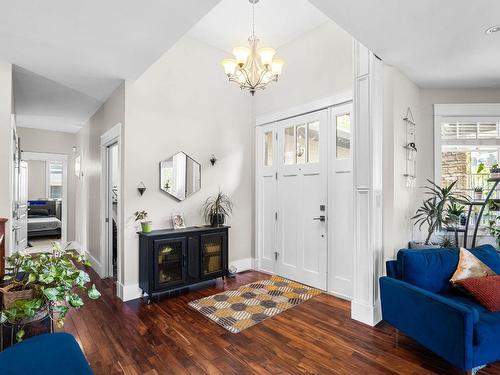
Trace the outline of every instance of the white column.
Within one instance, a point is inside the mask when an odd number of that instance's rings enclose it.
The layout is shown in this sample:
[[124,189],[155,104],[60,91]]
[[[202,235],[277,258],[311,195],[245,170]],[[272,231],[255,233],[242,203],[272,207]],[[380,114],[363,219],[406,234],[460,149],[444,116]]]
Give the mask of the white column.
[[354,182],[355,238],[354,269],[354,292],[351,311],[352,318],[372,326],[378,323],[381,319],[379,296],[378,278],[382,275],[383,250],[382,243],[382,171],[383,91],[383,71],[382,62],[372,53],[358,42],[354,40],[354,72],[355,78],[354,101]]

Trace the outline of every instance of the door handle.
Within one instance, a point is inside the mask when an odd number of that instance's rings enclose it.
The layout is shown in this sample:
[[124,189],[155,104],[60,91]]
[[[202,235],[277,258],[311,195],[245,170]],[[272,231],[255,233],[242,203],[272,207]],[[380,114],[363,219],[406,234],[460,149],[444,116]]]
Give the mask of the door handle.
[[324,222],[326,219],[324,215],[320,215],[319,217],[314,217],[313,220],[318,220],[322,222]]

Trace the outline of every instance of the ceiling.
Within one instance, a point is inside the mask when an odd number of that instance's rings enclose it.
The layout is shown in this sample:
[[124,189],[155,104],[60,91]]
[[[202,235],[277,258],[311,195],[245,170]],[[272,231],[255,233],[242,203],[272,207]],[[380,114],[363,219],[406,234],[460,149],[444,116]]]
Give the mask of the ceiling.
[[78,129],[125,79],[134,80],[140,75],[216,4],[219,0],[187,0],[177,1],[151,0],[146,3],[135,0],[88,0],[79,2],[63,0],[17,0],[13,1],[2,1],[2,10],[0,14],[0,60],[8,61],[17,66],[14,71],[14,86],[15,108],[18,126],[50,128],[72,132]]
[[[260,45],[277,48],[295,39],[304,33],[313,29],[330,20],[307,0],[261,0],[255,6],[256,34],[261,41]],[[247,40],[252,31],[252,6],[248,0],[222,0],[203,18],[189,31],[188,35],[215,47],[230,53],[235,46],[247,45]]]
[[500,0],[425,0],[413,1],[391,0],[311,0],[309,1],[328,15],[339,25],[379,56],[388,64],[396,66],[421,87],[428,88],[436,87],[447,88],[500,87],[500,33],[485,35],[485,30],[491,26],[500,24]]

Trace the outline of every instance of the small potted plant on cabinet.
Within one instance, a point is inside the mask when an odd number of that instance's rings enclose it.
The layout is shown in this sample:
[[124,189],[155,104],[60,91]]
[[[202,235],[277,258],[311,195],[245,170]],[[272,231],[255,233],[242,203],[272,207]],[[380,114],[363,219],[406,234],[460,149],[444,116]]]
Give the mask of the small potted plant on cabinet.
[[147,233],[151,232],[152,230],[152,222],[147,220],[148,214],[145,210],[141,210],[143,211],[136,211],[134,214],[135,218],[135,222],[139,221],[141,222],[141,226],[142,232]]
[[202,215],[205,221],[213,226],[223,225],[225,221],[226,216],[229,216],[232,212],[233,207],[233,203],[227,195],[223,193],[219,190],[218,194],[210,197],[206,200],[201,209]]

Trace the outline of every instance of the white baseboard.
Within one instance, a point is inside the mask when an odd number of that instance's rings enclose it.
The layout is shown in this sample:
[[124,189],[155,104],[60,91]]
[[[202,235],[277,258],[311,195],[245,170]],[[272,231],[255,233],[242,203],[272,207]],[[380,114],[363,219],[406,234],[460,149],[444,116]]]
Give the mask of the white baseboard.
[[91,264],[91,266],[94,270],[98,274],[100,278],[104,278],[105,276],[104,268],[100,262],[89,252],[83,249],[81,249],[80,251],[79,249],[79,253],[87,257]]
[[135,284],[125,285],[119,282],[117,282],[117,289],[118,297],[124,302],[139,298],[142,296],[142,291],[139,287],[139,284]]
[[249,270],[254,269],[254,259],[252,258],[246,258],[238,260],[232,261],[229,264],[237,268],[237,272],[241,272]]
[[354,301],[351,301],[351,318],[355,320],[359,321],[373,327],[376,325],[382,320],[381,315],[381,311],[378,303],[376,306],[371,306]]

